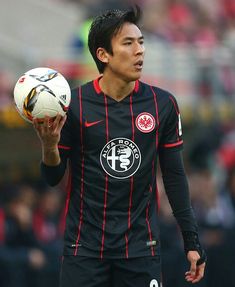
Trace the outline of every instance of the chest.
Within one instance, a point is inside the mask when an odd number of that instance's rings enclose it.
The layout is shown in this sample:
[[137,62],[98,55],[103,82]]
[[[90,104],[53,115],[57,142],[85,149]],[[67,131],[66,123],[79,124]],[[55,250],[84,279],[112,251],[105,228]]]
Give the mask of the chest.
[[101,147],[108,142],[116,138],[121,138],[130,140],[138,144],[144,141],[153,141],[155,138],[159,123],[159,116],[157,106],[154,101],[154,100],[149,97],[144,98],[140,98],[129,96],[121,102],[116,102],[106,97],[103,102],[87,101],[83,101],[82,118],[82,123],[83,139],[87,147],[91,148],[99,146]]

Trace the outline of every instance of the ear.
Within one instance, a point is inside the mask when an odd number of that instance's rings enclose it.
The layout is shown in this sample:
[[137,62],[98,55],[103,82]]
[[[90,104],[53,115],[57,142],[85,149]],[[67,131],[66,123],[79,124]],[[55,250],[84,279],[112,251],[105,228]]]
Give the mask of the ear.
[[97,49],[96,53],[97,57],[100,61],[104,63],[108,63],[109,61],[109,59],[107,51],[103,48],[102,49],[101,47]]

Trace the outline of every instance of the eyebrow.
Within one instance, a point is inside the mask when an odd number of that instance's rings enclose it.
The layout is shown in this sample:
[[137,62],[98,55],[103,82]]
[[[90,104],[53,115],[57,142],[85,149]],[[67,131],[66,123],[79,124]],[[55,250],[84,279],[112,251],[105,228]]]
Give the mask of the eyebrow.
[[[122,39],[124,40],[123,41],[131,40],[135,40],[137,38],[133,37],[126,37]],[[142,37],[138,37],[137,40],[143,40],[144,38],[144,36],[140,36]]]

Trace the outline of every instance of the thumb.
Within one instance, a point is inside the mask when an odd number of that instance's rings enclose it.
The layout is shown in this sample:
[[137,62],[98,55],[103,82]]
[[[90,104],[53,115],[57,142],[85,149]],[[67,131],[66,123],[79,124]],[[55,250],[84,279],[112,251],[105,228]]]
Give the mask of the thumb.
[[197,262],[200,258],[200,257],[197,251],[189,251],[187,255],[187,258],[190,263],[190,271],[191,275],[196,275],[197,267]]
[[196,275],[197,266],[196,265],[197,261],[195,260],[191,260],[190,272],[192,276]]

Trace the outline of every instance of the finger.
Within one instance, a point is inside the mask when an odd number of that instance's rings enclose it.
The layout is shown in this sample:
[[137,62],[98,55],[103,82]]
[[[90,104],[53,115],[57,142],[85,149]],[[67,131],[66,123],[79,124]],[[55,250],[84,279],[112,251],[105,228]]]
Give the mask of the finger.
[[50,122],[50,117],[46,115],[44,118],[43,124],[42,125],[44,129],[44,131],[48,133],[50,129],[50,125],[51,127]]
[[193,283],[197,283],[198,282],[204,277],[205,264],[206,263],[202,264],[197,267],[196,274],[194,275],[192,275],[190,271],[188,271],[185,273],[185,277],[186,281]]
[[189,272],[189,274],[185,276],[186,281],[191,282],[195,279],[195,276],[192,276]]
[[60,116],[60,120],[58,126],[58,131],[60,131],[65,123],[67,118],[66,114],[65,116],[61,117],[63,116]]
[[62,128],[65,123],[67,119],[67,115],[65,115],[65,116],[61,118],[60,124],[60,128]]
[[36,119],[33,119],[33,124],[34,128],[39,135],[43,134],[42,133],[42,125],[39,123],[38,119],[34,118]]
[[197,265],[196,264],[197,260],[195,259],[190,259],[190,264],[191,262],[190,269],[190,270],[185,273],[185,279],[189,282],[193,282],[191,281],[195,280],[196,273],[197,269]]
[[49,117],[47,116],[45,116],[42,124],[44,127],[47,127],[49,122]]
[[196,275],[197,267],[196,262],[198,261],[194,260],[191,260],[190,272],[191,276],[195,276]]
[[53,127],[57,127],[59,124],[62,117],[60,114],[57,114],[53,121]]
[[197,267],[197,269],[196,276],[192,282],[193,283],[199,282],[204,276],[205,267],[205,263],[202,264]]
[[198,265],[198,273],[200,273],[203,277],[204,275],[205,267],[206,263],[202,263],[204,264]]
[[190,282],[194,284],[195,283],[199,282],[202,278],[204,276],[202,276],[198,274],[199,275],[195,275],[197,276]]
[[33,122],[32,120],[34,126],[39,127],[40,127],[43,122],[42,119],[38,118],[33,118]]
[[[196,279],[195,277],[190,276],[186,276],[185,279],[188,283],[189,282],[193,283]],[[200,279],[199,278],[199,280],[200,280]]]
[[33,121],[33,125],[36,130],[38,129],[38,125],[39,126],[36,118],[34,118]]

